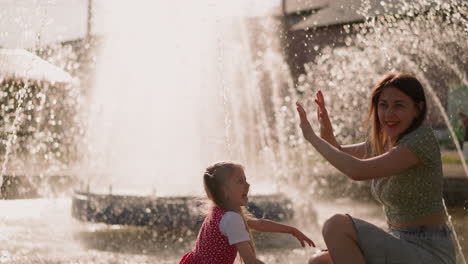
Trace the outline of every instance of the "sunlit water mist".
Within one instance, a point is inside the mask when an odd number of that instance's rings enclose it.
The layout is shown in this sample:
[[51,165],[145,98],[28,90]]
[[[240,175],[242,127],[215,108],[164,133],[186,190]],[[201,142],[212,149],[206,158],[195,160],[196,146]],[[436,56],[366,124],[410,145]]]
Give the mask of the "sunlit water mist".
[[[232,4],[205,1],[194,3],[184,1],[159,4],[143,3],[136,8],[131,4],[114,3],[108,7],[107,28],[104,44],[99,55],[89,121],[89,156],[85,162],[87,179],[82,179],[91,191],[135,192],[139,194],[174,195],[201,194],[201,176],[205,167],[218,160],[235,160],[245,165],[250,180],[267,180],[266,184],[253,185],[252,189],[270,192],[278,190],[272,183],[286,173],[287,159],[285,150],[290,134],[297,135],[297,129],[283,131],[287,108],[293,106],[291,97],[282,96],[291,84],[287,68],[278,52],[279,46],[274,31],[279,23],[270,17],[258,24],[263,35],[257,42],[263,42],[264,47],[253,46],[251,38],[254,32],[250,32],[246,21],[260,15],[251,10],[261,10],[262,16],[277,6],[271,0],[268,7],[253,9],[248,1]],[[273,93],[265,96],[265,90],[273,88]],[[289,110],[289,120],[295,122]]]
[[[215,99],[215,91],[208,87],[202,89],[201,81],[202,65],[202,47],[206,39],[202,30],[206,28],[198,15],[187,11],[177,14],[167,10],[179,10],[180,6],[144,6],[133,11],[122,4],[111,5],[108,15],[109,30],[98,59],[97,80],[92,96],[93,100],[90,122],[90,141],[91,151],[90,160],[92,164],[89,177],[99,182],[90,182],[91,188],[102,185],[107,188],[111,183],[117,191],[121,186],[133,190],[138,186],[143,194],[150,194],[156,186],[158,191],[180,190],[182,185],[193,189],[191,178],[195,178],[202,169],[201,164],[206,155],[203,148],[201,118],[214,119],[218,111],[210,111],[202,108]],[[203,132],[208,138],[212,132],[208,130]]]
[[[355,122],[364,120],[368,105],[368,97],[370,89],[386,72],[405,72],[415,75],[422,83],[426,90],[426,96],[429,101],[429,108],[428,118],[430,122],[439,117],[435,124],[446,123],[448,130],[453,131],[443,106],[446,91],[461,85],[468,86],[467,79],[468,71],[466,67],[467,54],[466,16],[466,5],[455,1],[442,4],[429,4],[423,1],[410,4],[401,1],[397,14],[378,17],[369,17],[365,23],[344,26],[344,32],[356,32],[356,34],[347,36],[345,40],[346,47],[337,48],[325,47],[315,61],[306,65],[306,74],[300,77],[300,89],[310,96],[317,90],[323,90],[327,99],[331,102],[329,106],[334,127],[342,142],[352,142],[358,137],[364,138],[366,132],[362,126],[356,129]],[[368,9],[369,1],[362,1],[361,12],[365,16]],[[463,161],[464,167],[468,177],[466,166]],[[352,113],[342,110],[353,110]],[[458,142],[454,142],[459,149]],[[451,138],[455,136],[452,131]]]

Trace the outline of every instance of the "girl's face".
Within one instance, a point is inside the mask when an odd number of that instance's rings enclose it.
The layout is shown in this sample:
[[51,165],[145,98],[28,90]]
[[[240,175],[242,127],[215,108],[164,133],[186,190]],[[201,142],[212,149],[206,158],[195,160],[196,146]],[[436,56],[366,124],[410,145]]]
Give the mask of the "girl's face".
[[380,124],[386,135],[390,137],[390,138],[393,145],[400,134],[401,134],[412,124],[413,120],[417,118],[420,112],[419,108],[411,98],[396,88],[390,87],[386,87],[382,92],[379,99],[377,107]]
[[236,168],[232,174],[228,178],[226,182],[225,192],[229,203],[234,207],[246,206],[248,202],[248,195],[250,184],[246,180],[245,174],[243,168]]

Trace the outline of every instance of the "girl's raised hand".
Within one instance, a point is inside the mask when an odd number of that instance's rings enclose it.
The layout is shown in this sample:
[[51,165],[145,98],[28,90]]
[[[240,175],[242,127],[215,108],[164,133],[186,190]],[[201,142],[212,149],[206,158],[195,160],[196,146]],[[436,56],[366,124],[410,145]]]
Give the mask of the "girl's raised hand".
[[311,140],[315,135],[315,133],[312,128],[307,118],[307,115],[302,105],[298,102],[296,102],[297,109],[300,119],[300,127],[302,131],[304,137],[307,141],[311,141]]
[[309,246],[315,247],[315,245],[313,241],[300,231],[298,229],[294,228],[293,232],[291,234],[298,239],[302,246],[303,247],[305,247],[306,242]]

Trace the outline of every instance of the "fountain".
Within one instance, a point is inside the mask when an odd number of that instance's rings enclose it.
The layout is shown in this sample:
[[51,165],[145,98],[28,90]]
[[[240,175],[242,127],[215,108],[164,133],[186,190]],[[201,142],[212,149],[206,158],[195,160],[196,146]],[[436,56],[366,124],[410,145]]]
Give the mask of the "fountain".
[[[2,146],[0,151],[2,156],[0,179],[1,192],[0,197],[24,197],[30,195],[38,195],[32,186],[41,184],[40,178],[44,176],[50,177],[59,171],[66,167],[70,161],[75,159],[73,151],[76,142],[73,131],[76,127],[74,119],[77,110],[74,91],[71,87],[75,81],[68,73],[33,54],[21,49],[0,49],[0,84],[2,88],[1,105],[1,134]],[[61,181],[55,180],[54,184],[58,187]],[[40,177],[30,177],[35,176],[40,171]]]
[[[201,178],[205,167],[218,160],[238,160],[245,165],[254,194],[269,195],[279,190],[272,183],[282,172],[276,168],[278,161],[271,149],[273,140],[264,127],[268,122],[257,79],[255,75],[264,69],[241,69],[236,65],[253,65],[252,51],[249,46],[246,25],[238,18],[240,14],[231,14],[232,18],[219,13],[220,7],[213,3],[212,7],[206,10],[192,11],[179,11],[176,15],[163,12],[151,23],[144,19],[122,22],[123,16],[147,18],[152,14],[132,14],[124,5],[116,4],[109,8],[107,20],[109,24],[97,61],[96,80],[90,96],[90,112],[88,118],[86,144],[89,148],[82,166],[82,187],[73,198],[73,215],[83,220],[112,223],[149,225],[166,222],[165,217],[177,225],[192,226],[197,217],[188,211],[195,205],[187,198],[203,194]],[[285,197],[279,198],[277,193],[264,208],[252,212],[260,217],[274,215],[263,210],[276,208],[275,217],[282,220],[289,219],[291,214],[286,205],[291,203]],[[163,10],[168,8],[178,10],[182,3],[149,5],[147,9]],[[253,195],[252,208],[269,201]],[[251,103],[244,95],[239,95],[237,90],[244,91],[256,97]],[[260,117],[262,122],[256,127],[250,125]],[[224,33],[220,28],[233,28]],[[164,22],[173,20],[169,28]],[[153,36],[140,32],[156,32]],[[285,209],[280,209],[279,203],[284,204]],[[201,5],[197,3],[191,10]],[[253,131],[245,131],[248,126]],[[264,142],[255,142],[258,138]]]
[[[103,30],[104,37],[96,59],[96,68],[92,90],[75,92],[75,100],[69,105],[80,105],[76,121],[81,122],[73,137],[77,136],[77,158],[68,164],[55,160],[44,169],[65,168],[77,183],[71,199],[40,199],[29,204],[25,201],[11,201],[0,206],[9,216],[0,220],[6,238],[0,259],[30,263],[84,261],[95,263],[123,262],[156,263],[174,263],[191,246],[200,220],[199,197],[203,195],[200,177],[205,167],[220,159],[236,160],[245,165],[253,196],[251,207],[259,206],[257,216],[289,221],[306,230],[321,247],[319,226],[329,214],[345,211],[383,223],[379,210],[374,204],[365,202],[366,184],[348,182],[325,163],[303,140],[298,130],[294,103],[297,99],[308,100],[318,88],[325,92],[339,142],[350,143],[363,138],[366,132],[355,124],[360,121],[367,105],[368,88],[385,72],[393,70],[412,72],[422,79],[425,88],[437,91],[430,95],[433,105],[445,105],[437,102],[441,95],[433,83],[434,76],[444,76],[436,86],[466,85],[466,47],[458,45],[467,41],[462,27],[466,24],[466,11],[456,5],[437,5],[423,15],[411,16],[370,16],[366,13],[373,2],[361,1],[359,11],[366,18],[364,22],[341,28],[358,33],[345,38],[343,47],[318,47],[308,44],[318,54],[297,78],[282,55],[285,43],[294,43],[284,32],[287,28],[279,11],[280,3],[273,1],[239,1],[235,3],[205,0],[201,2],[141,3],[117,2],[106,6],[99,16],[106,23]],[[271,239],[259,239],[260,257],[272,263],[289,263],[303,260],[314,252],[287,248],[296,246],[282,236]],[[460,223],[466,219],[466,210],[452,211],[450,207],[463,249],[468,248],[463,240],[467,235]],[[429,115],[443,122],[442,108]],[[23,236],[31,236],[31,243],[23,244]],[[396,6],[405,13],[412,8]],[[10,153],[10,162],[19,156]],[[67,218],[71,209],[74,219]],[[15,208],[28,208],[21,212]]]

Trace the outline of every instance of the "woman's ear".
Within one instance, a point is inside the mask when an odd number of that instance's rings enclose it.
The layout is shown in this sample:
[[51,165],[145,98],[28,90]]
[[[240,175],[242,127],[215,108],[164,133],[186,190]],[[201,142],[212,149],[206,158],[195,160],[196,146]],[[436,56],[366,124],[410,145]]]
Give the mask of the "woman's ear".
[[423,112],[425,105],[425,103],[424,102],[420,102],[416,104],[418,109],[418,117],[420,113]]
[[416,109],[418,112],[417,116],[419,116],[424,109],[424,107],[426,107],[424,104],[424,102],[418,102],[420,103],[415,103]]

